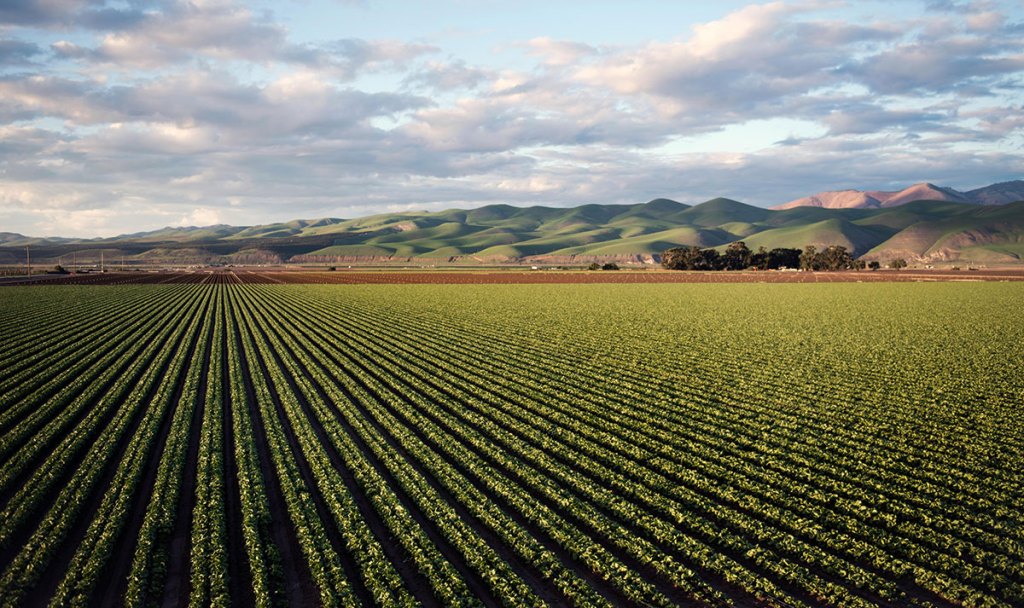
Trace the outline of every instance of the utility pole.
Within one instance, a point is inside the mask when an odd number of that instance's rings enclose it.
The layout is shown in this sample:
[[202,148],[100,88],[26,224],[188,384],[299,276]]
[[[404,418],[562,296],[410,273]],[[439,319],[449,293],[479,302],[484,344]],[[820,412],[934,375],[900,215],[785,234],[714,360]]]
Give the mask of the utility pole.
[[76,273],[77,271],[77,252],[73,252],[73,257],[72,270],[71,268],[72,273]]
[[100,269],[101,273],[105,272],[104,265],[104,252],[101,251],[101,262]]
[[25,245],[26,253],[26,273],[28,277],[31,277],[31,271],[30,254],[29,245]]

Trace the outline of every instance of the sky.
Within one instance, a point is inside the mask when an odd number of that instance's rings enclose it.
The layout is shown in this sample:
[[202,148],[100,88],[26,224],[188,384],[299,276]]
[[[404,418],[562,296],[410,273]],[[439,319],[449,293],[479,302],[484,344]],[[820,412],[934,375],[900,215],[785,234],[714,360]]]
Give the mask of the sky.
[[662,196],[690,204],[722,196],[765,207],[829,189],[898,190],[922,180],[963,190],[1024,177],[1024,2],[931,0],[750,2],[462,0],[259,0],[0,0],[0,230],[35,236],[98,237],[176,226],[217,224],[254,225],[300,218],[355,217],[396,211],[470,208],[490,204],[571,206],[588,203],[638,203]]

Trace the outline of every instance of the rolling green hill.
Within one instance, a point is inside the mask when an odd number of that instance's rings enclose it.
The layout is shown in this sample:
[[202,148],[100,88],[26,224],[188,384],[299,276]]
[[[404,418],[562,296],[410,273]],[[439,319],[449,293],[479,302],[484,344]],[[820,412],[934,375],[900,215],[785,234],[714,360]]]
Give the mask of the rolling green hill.
[[811,245],[821,249],[831,245],[840,245],[857,255],[863,254],[878,243],[883,242],[894,233],[890,230],[879,227],[863,227],[843,218],[832,218],[804,224],[789,224],[783,227],[764,230],[745,238],[744,242],[753,249],[764,247],[768,249],[775,247],[802,248]]
[[246,227],[218,226],[165,229],[105,239],[32,238],[12,233],[0,233],[0,260],[21,261],[27,244],[38,264],[71,256],[83,262],[99,257],[101,251],[131,260],[172,264],[201,263],[421,263],[438,264],[523,263],[583,263],[612,260],[627,263],[656,263],[664,249],[684,245],[721,248],[741,239],[752,249],[763,248],[841,245],[863,259],[884,261],[899,256],[915,262],[950,262],[1015,263],[1024,260],[1024,202],[993,206],[943,201],[917,201],[893,207],[836,209],[805,206],[773,211],[720,197],[692,207],[663,198],[636,205],[588,205],[572,208],[487,206],[476,209],[384,214],[354,219],[322,218]]

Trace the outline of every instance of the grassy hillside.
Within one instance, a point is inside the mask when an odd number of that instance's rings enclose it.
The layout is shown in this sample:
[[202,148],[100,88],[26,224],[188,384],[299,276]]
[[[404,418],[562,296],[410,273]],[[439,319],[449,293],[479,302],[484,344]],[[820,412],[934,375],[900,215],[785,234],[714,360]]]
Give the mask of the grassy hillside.
[[21,261],[27,243],[40,263],[74,253],[91,259],[104,249],[137,261],[244,263],[252,259],[311,263],[432,260],[476,262],[585,262],[604,259],[655,262],[664,249],[684,245],[719,248],[742,239],[751,249],[839,245],[866,259],[884,260],[901,257],[920,262],[967,259],[1014,262],[1024,259],[1024,202],[991,207],[941,201],[917,201],[895,207],[874,209],[837,209],[801,207],[775,211],[720,197],[692,207],[663,198],[637,205],[588,205],[572,208],[489,206],[468,210],[392,213],[348,220],[325,218],[246,227],[218,226],[165,229],[102,240],[38,239],[4,232],[0,248],[3,260]]
[[744,242],[753,249],[764,247],[768,249],[775,247],[802,248],[811,245],[821,249],[831,245],[844,246],[855,255],[861,255],[883,242],[892,235],[892,231],[879,227],[864,227],[851,222],[843,218],[832,218],[808,224],[793,224],[783,227],[761,231],[746,238]]

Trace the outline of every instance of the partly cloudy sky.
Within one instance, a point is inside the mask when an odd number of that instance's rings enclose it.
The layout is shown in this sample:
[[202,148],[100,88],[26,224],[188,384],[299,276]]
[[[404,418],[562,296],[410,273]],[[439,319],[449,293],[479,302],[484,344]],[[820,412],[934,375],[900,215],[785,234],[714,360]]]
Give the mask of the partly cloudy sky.
[[299,218],[352,217],[396,210],[466,208],[492,203],[568,206],[586,203],[636,203],[663,196],[693,204],[718,195],[767,206],[830,188],[897,189],[924,180],[964,190],[1024,176],[1024,1],[1012,1],[691,2],[666,1],[324,0],[237,2],[230,0],[0,0],[0,230],[32,235],[106,236],[173,225],[254,224]]

